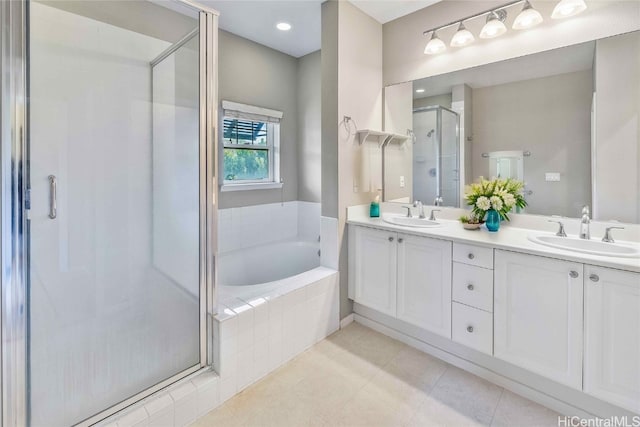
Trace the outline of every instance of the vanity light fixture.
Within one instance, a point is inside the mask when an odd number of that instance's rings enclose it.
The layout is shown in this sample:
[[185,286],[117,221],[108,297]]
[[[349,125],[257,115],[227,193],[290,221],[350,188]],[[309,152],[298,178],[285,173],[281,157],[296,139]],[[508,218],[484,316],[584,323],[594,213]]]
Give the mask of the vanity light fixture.
[[[450,42],[450,46],[455,47],[465,46],[475,41],[474,34],[465,28],[465,22],[479,18],[487,19],[479,35],[480,38],[487,39],[495,38],[507,32],[505,24],[507,17],[507,9],[521,3],[522,7],[511,27],[516,30],[523,30],[532,28],[540,24],[543,20],[542,14],[533,7],[530,0],[513,0],[498,7],[481,12],[424,31],[422,35],[431,36],[424,50],[424,54],[437,54],[446,50],[446,44],[438,37],[437,32],[455,25],[459,27]],[[560,0],[555,7],[551,16],[554,20],[573,16],[584,11],[587,7],[584,0]]]
[[470,31],[466,29],[463,22],[461,20],[457,31],[453,37],[450,44],[453,47],[462,47],[470,44],[475,41],[475,37]]
[[574,16],[584,11],[587,7],[584,0],[561,0],[555,7],[551,15],[552,19],[561,19],[569,17]]
[[485,39],[494,38],[506,33],[507,29],[504,23],[507,15],[506,11],[502,10],[496,10],[498,11],[493,11],[488,14],[486,19],[486,23],[482,29],[479,37]]
[[280,22],[276,24],[276,28],[281,31],[287,31],[291,30],[292,27],[291,24],[290,24],[286,22]]
[[431,38],[427,44],[424,51],[425,54],[437,54],[442,52],[446,49],[446,45],[442,40],[437,37],[436,31],[433,30]]
[[537,10],[533,8],[528,0],[526,0],[523,7],[522,11],[518,14],[513,24],[512,28],[518,30],[528,29],[533,27],[539,24],[543,21],[543,17]]

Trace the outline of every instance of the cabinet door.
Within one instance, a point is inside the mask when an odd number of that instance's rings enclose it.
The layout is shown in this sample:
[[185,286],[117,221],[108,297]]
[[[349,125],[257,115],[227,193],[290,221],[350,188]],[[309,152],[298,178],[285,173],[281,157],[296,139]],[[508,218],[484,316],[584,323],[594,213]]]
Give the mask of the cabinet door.
[[356,302],[392,316],[396,316],[396,242],[397,234],[393,232],[372,229],[361,227],[356,227],[354,232],[355,238],[354,252],[355,284],[355,298]]
[[451,242],[435,239],[398,234],[398,293],[397,318],[451,339],[451,252]]
[[640,414],[640,274],[598,267],[585,266],[585,365],[584,388],[585,392]]
[[582,389],[583,286],[583,268],[582,264],[535,256],[496,250],[495,267],[494,312],[494,356],[577,389]]

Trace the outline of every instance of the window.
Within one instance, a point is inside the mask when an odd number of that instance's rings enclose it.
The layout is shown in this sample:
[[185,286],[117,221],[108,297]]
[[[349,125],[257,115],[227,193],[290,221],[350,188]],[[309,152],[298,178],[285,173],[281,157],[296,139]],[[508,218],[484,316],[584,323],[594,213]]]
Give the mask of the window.
[[279,177],[279,153],[280,121],[283,112],[226,101],[223,101],[222,137],[223,158],[222,171],[223,182],[222,191],[229,191],[245,189],[270,188],[278,188],[282,186]]

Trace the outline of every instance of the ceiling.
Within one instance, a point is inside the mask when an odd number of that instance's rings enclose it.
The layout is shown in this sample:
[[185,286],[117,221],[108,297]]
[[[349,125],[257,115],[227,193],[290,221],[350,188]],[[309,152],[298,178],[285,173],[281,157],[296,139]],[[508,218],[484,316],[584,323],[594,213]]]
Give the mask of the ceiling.
[[[291,0],[287,1],[267,0],[200,0],[199,2],[212,7],[220,12],[219,27],[224,30],[285,53],[295,57],[300,57],[320,49],[321,45],[321,0]],[[293,27],[288,31],[277,30],[275,26],[280,22],[287,22]]]
[[354,5],[367,14],[383,24],[416,11],[437,3],[442,0],[348,0]]
[[[414,90],[413,95],[414,99],[451,93],[453,86],[461,84],[467,84],[473,89],[492,86],[514,82],[591,69],[593,65],[595,46],[595,41],[580,44],[516,58],[431,77],[414,81],[413,86]],[[414,89],[424,89],[424,93],[416,93]]]
[[[295,57],[299,57],[321,49],[321,3],[325,0],[200,0],[199,2],[220,11],[219,27],[224,30],[285,53]],[[381,23],[385,23],[433,4],[441,0],[349,0],[355,6]],[[286,32],[277,30],[274,26],[279,22],[286,22],[292,25],[292,29]]]

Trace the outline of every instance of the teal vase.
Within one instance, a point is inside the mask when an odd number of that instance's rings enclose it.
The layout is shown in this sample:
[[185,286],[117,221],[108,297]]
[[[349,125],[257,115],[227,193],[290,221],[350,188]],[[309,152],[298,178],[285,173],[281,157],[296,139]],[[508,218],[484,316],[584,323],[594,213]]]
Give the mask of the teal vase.
[[500,221],[501,219],[499,214],[496,210],[492,209],[491,209],[487,211],[487,212],[485,225],[490,232],[496,232],[499,230],[500,226]]

